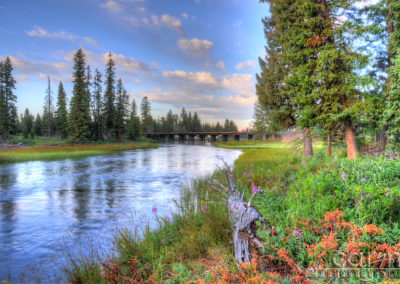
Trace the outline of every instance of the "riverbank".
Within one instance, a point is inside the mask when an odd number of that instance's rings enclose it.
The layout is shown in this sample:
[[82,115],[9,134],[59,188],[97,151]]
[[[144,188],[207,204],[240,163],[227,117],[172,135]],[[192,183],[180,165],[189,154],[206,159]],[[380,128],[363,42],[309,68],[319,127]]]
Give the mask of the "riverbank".
[[[159,221],[159,229],[145,232],[144,238],[137,238],[128,231],[120,232],[116,239],[118,255],[104,262],[94,261],[73,262],[67,271],[71,283],[111,283],[134,277],[139,281],[148,280],[153,282],[171,280],[178,282],[197,281],[253,282],[282,281],[300,283],[344,277],[343,281],[356,282],[367,269],[377,267],[368,282],[375,282],[399,278],[398,270],[388,270],[389,266],[396,267],[400,264],[398,258],[393,258],[391,263],[386,260],[394,254],[399,254],[400,216],[399,206],[400,202],[400,161],[391,160],[381,157],[362,157],[356,160],[346,160],[340,149],[331,157],[326,157],[323,145],[312,159],[304,159],[295,152],[292,144],[271,144],[250,146],[248,142],[243,145],[243,153],[235,163],[234,173],[238,189],[250,196],[253,184],[264,190],[264,194],[258,194],[253,201],[254,206],[266,218],[266,226],[259,226],[257,233],[266,248],[249,265],[236,263],[233,257],[228,214],[223,197],[213,188],[214,180],[225,182],[222,172],[216,172],[212,177],[196,181],[189,187],[184,189],[184,198],[179,202],[183,213],[170,220],[156,216]],[[358,268],[347,276],[339,273],[354,267]],[[240,148],[240,144],[224,146]],[[329,267],[331,274],[326,274]]]
[[20,147],[10,148],[0,151],[0,164],[4,164],[31,161],[47,161],[67,159],[73,159],[96,156],[106,155],[120,151],[155,148],[159,146],[156,144],[145,142],[138,142],[136,143],[123,143],[101,144],[90,144],[72,145],[50,146],[42,146]]

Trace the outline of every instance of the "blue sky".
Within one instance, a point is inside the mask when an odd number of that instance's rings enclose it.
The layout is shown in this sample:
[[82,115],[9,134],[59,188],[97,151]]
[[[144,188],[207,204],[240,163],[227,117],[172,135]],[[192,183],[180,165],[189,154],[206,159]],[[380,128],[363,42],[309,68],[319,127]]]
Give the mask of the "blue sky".
[[34,113],[41,112],[45,95],[47,75],[51,78],[54,98],[59,81],[63,82],[70,98],[72,87],[71,81],[73,52],[80,48],[84,49],[87,56],[87,62],[93,70],[97,67],[103,74],[106,54],[112,52],[117,64],[117,76],[121,77],[131,98],[140,103],[142,96],[148,96],[151,101],[154,117],[165,114],[170,108],[176,112],[182,107],[192,111],[197,111],[204,120],[213,121],[229,118],[237,121],[240,127],[246,127],[252,119],[253,107],[256,100],[254,85],[255,75],[259,70],[257,59],[265,54],[264,49],[265,42],[261,20],[268,12],[268,7],[257,0],[66,0],[59,1],[49,0],[0,0],[0,32],[2,40],[0,47],[0,59],[10,55],[14,66],[17,82],[18,108],[21,113],[27,107]]

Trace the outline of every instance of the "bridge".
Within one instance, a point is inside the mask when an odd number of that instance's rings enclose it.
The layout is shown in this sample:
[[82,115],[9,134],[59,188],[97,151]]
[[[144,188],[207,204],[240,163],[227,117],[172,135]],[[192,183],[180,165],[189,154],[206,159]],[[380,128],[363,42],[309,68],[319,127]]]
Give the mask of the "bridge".
[[221,137],[223,142],[227,142],[231,138],[236,141],[240,140],[241,136],[245,136],[248,139],[254,139],[254,133],[250,132],[240,132],[236,131],[230,132],[220,131],[222,132],[147,132],[142,134],[147,137],[161,142],[166,141],[167,138],[169,142],[174,142],[177,136],[180,142],[185,142],[186,139],[190,142],[194,142],[197,136],[201,142],[205,142],[207,137],[211,137],[210,138],[211,143],[216,142],[218,137]]

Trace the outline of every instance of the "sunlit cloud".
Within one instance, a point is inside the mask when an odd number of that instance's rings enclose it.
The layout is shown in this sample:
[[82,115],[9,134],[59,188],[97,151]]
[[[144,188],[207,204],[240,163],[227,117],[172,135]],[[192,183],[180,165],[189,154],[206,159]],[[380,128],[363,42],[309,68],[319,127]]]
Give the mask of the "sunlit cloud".
[[249,60],[247,61],[238,63],[236,67],[237,70],[241,70],[248,69],[255,67],[257,63],[255,62],[257,61]]
[[183,39],[179,40],[178,45],[183,50],[192,52],[197,53],[204,53],[209,51],[213,48],[213,44],[211,41],[205,40],[201,40],[197,38],[192,38],[194,39]]
[[32,37],[47,38],[54,38],[58,39],[69,40],[73,41],[77,38],[75,36],[69,33],[67,33],[63,31],[58,31],[50,32],[43,28],[39,26],[34,26],[34,28],[33,29],[26,32],[26,34]]

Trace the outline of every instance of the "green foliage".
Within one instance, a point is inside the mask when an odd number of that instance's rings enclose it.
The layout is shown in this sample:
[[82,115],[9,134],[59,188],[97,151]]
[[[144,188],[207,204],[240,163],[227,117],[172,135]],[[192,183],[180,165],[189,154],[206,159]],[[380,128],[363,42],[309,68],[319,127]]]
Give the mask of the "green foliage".
[[14,134],[17,132],[18,118],[16,105],[17,97],[14,93],[16,82],[12,75],[13,69],[11,61],[8,56],[4,61],[5,62],[0,62],[0,134],[2,141],[5,141],[9,134]]
[[74,79],[73,94],[70,105],[69,124],[71,136],[79,143],[82,139],[86,139],[90,137],[90,126],[91,124],[89,99],[87,91],[87,85],[85,71],[85,56],[83,51],[80,49],[74,54],[74,73],[73,75]]
[[140,136],[141,127],[140,123],[140,119],[137,114],[137,109],[135,100],[133,99],[132,103],[132,107],[128,124],[128,138],[134,140],[138,139]]
[[61,137],[66,138],[68,134],[68,115],[67,110],[66,95],[62,82],[59,83],[57,102],[56,119],[56,128]]
[[105,81],[106,87],[104,95],[103,115],[107,136],[110,139],[112,135],[113,129],[114,131],[115,113],[115,64],[112,53],[110,51],[108,61],[106,66],[105,77],[106,77]]
[[141,124],[143,132],[150,132],[152,131],[152,127],[153,119],[151,116],[150,111],[151,113],[151,108],[150,103],[147,96],[146,96],[142,99],[141,106]]
[[129,101],[129,97],[126,90],[125,90],[123,86],[122,79],[119,79],[117,84],[116,95],[115,120],[114,125],[114,127],[115,135],[119,141],[122,141],[122,137],[126,132],[126,126],[128,110]]

